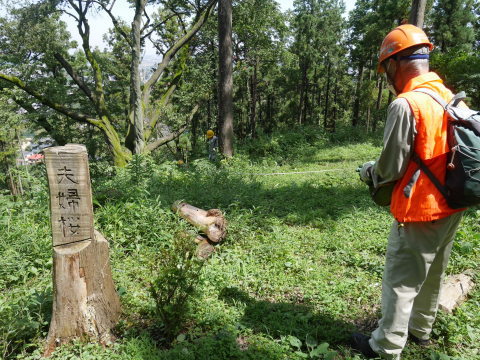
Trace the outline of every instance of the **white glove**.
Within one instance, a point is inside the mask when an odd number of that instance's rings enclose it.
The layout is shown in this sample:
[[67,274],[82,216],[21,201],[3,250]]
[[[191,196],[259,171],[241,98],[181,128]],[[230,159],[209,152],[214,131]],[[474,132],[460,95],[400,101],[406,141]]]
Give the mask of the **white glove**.
[[367,184],[373,184],[372,175],[373,166],[375,165],[375,161],[370,161],[368,162],[363,164],[363,165],[360,169],[359,173],[361,181],[362,181]]

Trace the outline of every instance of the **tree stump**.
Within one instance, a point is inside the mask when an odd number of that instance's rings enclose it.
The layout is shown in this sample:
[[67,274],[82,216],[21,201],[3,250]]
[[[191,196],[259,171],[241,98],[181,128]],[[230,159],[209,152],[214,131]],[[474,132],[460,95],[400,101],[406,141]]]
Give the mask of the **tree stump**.
[[203,210],[181,201],[176,201],[172,206],[172,210],[188,221],[188,222],[196,227],[207,236],[209,240],[215,243],[221,242],[226,237],[226,229],[227,223],[221,211],[217,209]]
[[109,243],[93,226],[93,208],[87,152],[83,145],[67,144],[66,146],[49,148],[44,150],[50,193],[51,223],[53,238],[53,304],[52,317],[44,355],[49,356],[57,346],[75,339],[85,338],[94,340],[106,345],[113,340],[111,330],[118,320],[120,313],[120,302],[112,279],[109,261]]

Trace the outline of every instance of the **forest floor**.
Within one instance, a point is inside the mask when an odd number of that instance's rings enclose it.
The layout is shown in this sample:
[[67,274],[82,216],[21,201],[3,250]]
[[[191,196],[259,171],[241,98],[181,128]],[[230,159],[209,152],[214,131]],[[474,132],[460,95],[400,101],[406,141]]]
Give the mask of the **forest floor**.
[[[366,187],[359,180],[355,169],[359,164],[375,158],[380,150],[378,139],[346,137],[333,139],[300,132],[274,136],[243,144],[234,159],[216,164],[200,159],[180,167],[172,161],[158,165],[152,158],[138,158],[126,169],[115,169],[103,164],[91,164],[96,227],[110,240],[112,273],[122,302],[123,316],[116,330],[117,341],[108,348],[80,342],[59,348],[51,359],[203,359],[207,360],[246,359],[362,359],[348,347],[348,335],[355,329],[368,333],[374,329],[380,313],[381,281],[387,237],[392,219],[387,209],[378,207],[370,200]],[[47,333],[52,303],[51,268],[51,240],[48,210],[48,195],[42,168],[37,168],[38,177],[30,179],[29,197],[14,203],[6,194],[0,196],[0,359],[38,359]],[[193,232],[192,228],[170,210],[170,204],[180,199],[203,209],[220,208],[228,220],[228,237],[204,263],[195,282],[196,293],[188,300],[188,311],[178,333],[168,342],[162,334],[162,327],[155,319],[155,302],[148,289],[163,270],[158,268],[159,254],[164,254],[181,232]],[[480,359],[478,348],[480,341],[480,287],[476,287],[467,301],[452,314],[440,313],[434,327],[433,345],[426,350],[408,342],[401,359]],[[478,284],[478,266],[480,258],[480,211],[474,208],[468,211],[458,232],[447,272],[453,274],[472,271]],[[251,174],[324,171],[324,172],[264,176]]]

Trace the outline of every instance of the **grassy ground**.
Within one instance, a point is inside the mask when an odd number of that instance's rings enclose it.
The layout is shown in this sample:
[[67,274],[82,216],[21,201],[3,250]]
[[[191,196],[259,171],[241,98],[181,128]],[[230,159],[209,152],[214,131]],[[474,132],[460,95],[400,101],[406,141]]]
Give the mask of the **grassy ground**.
[[[374,328],[378,318],[385,247],[391,218],[387,210],[374,205],[354,170],[358,164],[376,157],[380,149],[377,141],[343,139],[333,142],[313,133],[294,133],[244,144],[233,160],[215,165],[203,160],[195,160],[187,167],[178,167],[173,162],[158,165],[151,159],[136,159],[125,171],[92,163],[96,227],[110,240],[112,272],[122,300],[123,317],[116,331],[117,342],[108,348],[79,342],[59,349],[52,359],[335,359],[361,359],[348,348],[348,334],[356,328],[367,333]],[[47,196],[44,182],[38,181],[32,186],[30,199],[13,203],[5,195],[0,198],[0,358],[39,359],[51,312],[51,254]],[[204,264],[198,279],[197,292],[190,300],[185,322],[172,342],[166,342],[161,326],[155,321],[155,303],[147,289],[158,275],[158,254],[167,249],[179,232],[194,230],[169,210],[171,203],[179,198],[201,208],[221,208],[229,222],[227,239]],[[403,359],[480,359],[477,348],[480,338],[480,316],[478,312],[480,292],[477,288],[466,303],[452,314],[440,314],[434,328],[434,345],[427,350],[408,343]],[[453,274],[470,270],[478,280],[477,270],[480,257],[479,210],[470,209],[458,233],[448,271]],[[248,174],[257,173],[313,171],[326,170],[321,173],[261,176]]]

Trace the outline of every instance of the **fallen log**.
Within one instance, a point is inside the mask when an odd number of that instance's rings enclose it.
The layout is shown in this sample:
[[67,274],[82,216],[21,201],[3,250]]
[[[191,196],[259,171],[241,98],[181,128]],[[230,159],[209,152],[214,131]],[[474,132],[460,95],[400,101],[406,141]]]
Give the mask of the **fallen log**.
[[[196,253],[197,257],[201,259],[207,259],[214,251],[215,253],[215,248],[207,239],[200,236],[195,239],[196,243],[198,240],[198,243]],[[200,238],[204,238],[201,241]]]
[[215,209],[205,210],[197,208],[187,203],[180,201],[176,201],[172,206],[172,210],[178,214],[183,218],[196,227],[207,236],[209,240],[215,243],[221,242],[226,237],[226,227],[227,223],[222,213],[219,209]]
[[446,278],[442,284],[439,297],[439,309],[446,312],[450,313],[466,299],[468,294],[473,288],[474,284],[470,276],[463,274],[453,275]]

